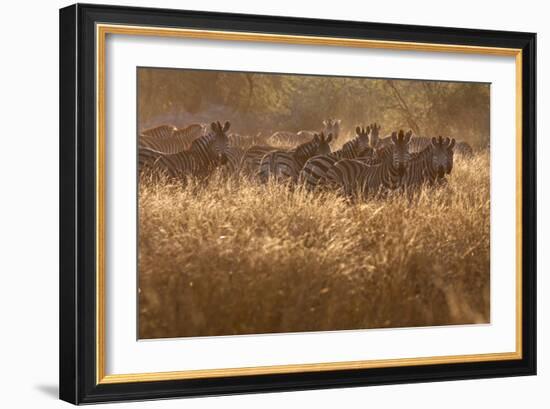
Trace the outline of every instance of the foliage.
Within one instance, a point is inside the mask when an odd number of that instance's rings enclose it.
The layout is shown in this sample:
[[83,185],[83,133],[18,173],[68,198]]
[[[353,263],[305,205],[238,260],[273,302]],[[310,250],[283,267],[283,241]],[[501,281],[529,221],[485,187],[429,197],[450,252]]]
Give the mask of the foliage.
[[388,133],[396,129],[412,129],[416,134],[424,136],[449,136],[466,141],[479,148],[488,147],[490,118],[490,84],[432,81],[394,80],[325,76],[290,75],[194,70],[140,68],[138,72],[140,129],[165,123],[182,126],[192,122],[210,122],[214,119],[229,119],[233,124],[233,131],[254,136],[259,132],[270,133],[279,130],[297,131],[303,129],[320,129],[322,120],[329,118],[341,118],[346,131],[350,134],[358,123],[380,122],[383,127],[382,132]]

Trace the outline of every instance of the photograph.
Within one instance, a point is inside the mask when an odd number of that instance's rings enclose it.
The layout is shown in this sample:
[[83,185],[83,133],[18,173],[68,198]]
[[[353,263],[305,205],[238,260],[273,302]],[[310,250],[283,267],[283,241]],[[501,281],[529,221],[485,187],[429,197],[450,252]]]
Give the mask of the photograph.
[[295,74],[291,73],[249,72],[139,66],[137,70],[137,284],[137,326],[139,339],[222,336],[482,324],[490,324],[491,137],[491,90],[491,83]]
[[[32,291],[59,294],[58,331],[53,338],[59,357],[59,399],[76,404],[253,394],[274,398],[274,392],[308,391],[308,402],[316,389],[375,387],[373,402],[387,402],[386,387],[407,388],[402,405],[411,401],[410,393],[426,397],[422,385],[397,385],[460,380],[492,399],[502,391],[502,382],[488,379],[537,375],[537,253],[537,184],[544,161],[537,161],[537,28],[521,10],[489,19],[495,5],[457,8],[452,14],[403,2],[401,15],[391,6],[385,15],[375,9],[307,7],[294,16],[292,7],[275,9],[187,7],[182,9],[89,4],[71,4],[58,10],[59,82],[40,80],[44,86],[58,84],[59,107],[37,103],[59,127],[58,172],[59,287],[55,291],[39,285]],[[45,183],[29,189],[28,178],[10,178],[34,199],[11,195],[14,206],[35,205]],[[50,162],[53,155],[28,144],[24,152]],[[448,396],[471,396],[445,389],[432,400],[438,404]],[[21,221],[44,212],[27,212],[25,218],[13,218],[20,236]],[[18,129],[32,117],[13,120]],[[524,397],[508,382],[516,400]]]

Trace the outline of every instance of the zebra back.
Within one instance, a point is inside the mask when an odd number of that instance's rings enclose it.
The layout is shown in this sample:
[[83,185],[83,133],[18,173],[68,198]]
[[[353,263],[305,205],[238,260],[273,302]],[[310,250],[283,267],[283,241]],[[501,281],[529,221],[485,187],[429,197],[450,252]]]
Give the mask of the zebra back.
[[294,182],[298,180],[299,173],[308,159],[319,153],[326,154],[330,154],[330,146],[329,144],[332,139],[332,135],[328,135],[327,139],[322,132],[320,135],[316,134],[312,140],[302,144],[292,151],[288,152],[284,151],[278,151],[270,152],[262,158],[260,165],[260,180],[265,183],[271,176],[277,180],[284,179],[288,179]]
[[267,138],[268,144],[286,147],[289,147],[301,142],[301,139],[298,139],[296,132],[286,131],[277,131]]
[[255,175],[258,173],[261,161],[264,156],[269,153],[278,149],[274,147],[267,145],[255,145],[245,150],[240,165],[240,171],[248,175]]
[[189,149],[193,141],[206,133],[205,128],[200,124],[192,124],[184,128],[174,129],[171,135],[161,138],[145,135],[140,136],[139,147],[147,148],[168,154],[177,153]]
[[225,154],[225,163],[223,169],[227,174],[232,175],[236,175],[240,171],[241,161],[244,155],[244,150],[238,147],[231,146],[226,149]]
[[263,183],[267,183],[271,177],[272,178],[278,181],[286,180],[289,181],[295,181],[300,170],[300,166],[295,159],[293,152],[281,151],[276,150],[268,153],[261,159],[259,170],[259,180]]
[[170,137],[177,128],[175,126],[171,125],[164,124],[164,125],[157,126],[152,128],[144,129],[146,130],[141,131],[140,136],[144,136],[151,137],[158,139],[164,139]]
[[337,162],[342,159],[336,152],[326,155],[317,155],[309,159],[305,164],[300,171],[298,181],[300,184],[304,185],[307,190],[313,190],[325,184],[326,176],[329,169]]
[[149,148],[139,147],[138,152],[138,172],[141,174],[152,170],[156,161],[159,157],[163,155],[161,152],[156,151]]

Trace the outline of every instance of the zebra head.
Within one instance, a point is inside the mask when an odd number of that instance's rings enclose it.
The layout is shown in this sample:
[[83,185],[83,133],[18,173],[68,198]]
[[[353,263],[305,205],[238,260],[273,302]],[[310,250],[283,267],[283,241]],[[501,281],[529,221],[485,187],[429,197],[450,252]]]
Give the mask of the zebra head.
[[339,135],[340,129],[341,120],[333,120],[329,118],[329,119],[323,121],[323,127],[324,125],[323,132],[327,135],[332,134],[333,138],[331,139],[335,141],[337,140]]
[[226,121],[222,127],[221,122],[217,121],[210,124],[211,131],[209,135],[209,149],[211,153],[223,163],[225,154],[227,152],[229,145],[229,139],[227,133],[230,127],[230,122]]
[[317,154],[320,155],[327,155],[331,153],[331,150],[330,143],[333,139],[333,134],[329,133],[327,137],[325,139],[325,135],[322,131],[321,133],[314,136],[314,141],[316,137],[318,142],[317,150]]
[[229,146],[229,138],[226,133],[231,125],[228,120],[222,125],[219,120],[210,124],[210,131],[208,135],[208,149],[213,160],[215,165],[222,165],[227,162],[227,158],[225,155]]
[[370,126],[364,127],[357,126],[355,132],[356,130],[357,150],[359,152],[363,152],[367,149],[371,149],[369,134],[370,134],[371,130]]
[[453,150],[455,143],[455,139],[445,138],[441,136],[437,138],[433,137],[431,141],[432,155],[432,166],[437,172],[438,178],[443,178],[445,174],[450,174],[452,170],[453,164],[453,157],[454,153]]
[[372,149],[376,149],[380,140],[379,136],[379,132],[381,127],[380,125],[376,123],[372,123],[369,127],[370,127],[370,145]]
[[393,167],[398,170],[399,175],[404,175],[408,167],[409,159],[410,161],[409,145],[412,135],[412,131],[409,130],[407,133],[404,133],[402,129],[398,132],[393,132],[391,136],[392,146],[392,157]]

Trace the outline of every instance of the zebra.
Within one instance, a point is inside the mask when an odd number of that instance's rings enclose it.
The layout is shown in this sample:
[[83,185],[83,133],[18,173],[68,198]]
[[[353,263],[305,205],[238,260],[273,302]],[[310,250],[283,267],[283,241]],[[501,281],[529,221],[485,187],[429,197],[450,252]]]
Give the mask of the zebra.
[[[335,141],[339,138],[340,130],[341,120],[333,120],[329,118],[329,119],[322,121],[323,127],[322,132],[327,135],[332,133],[332,140]],[[303,142],[312,139],[316,132],[312,131],[300,130],[296,135],[297,139]]]
[[261,132],[256,133],[258,134],[252,135],[243,135],[236,133],[232,133],[228,135],[230,146],[236,146],[242,149],[247,149],[253,146],[257,145],[261,145],[265,140]]
[[[296,133],[288,131],[277,131],[268,138],[268,143],[280,146],[291,146],[304,143],[311,140],[319,131],[305,130],[301,130]],[[332,134],[332,140],[334,141],[338,138],[340,131],[341,120],[337,120],[327,119],[322,122],[323,126],[321,130],[325,135]]]
[[140,135],[140,136],[144,136],[151,137],[158,139],[163,139],[172,136],[173,132],[177,129],[175,126],[171,125],[166,125],[166,124],[143,130]]
[[357,160],[344,159],[336,163],[327,173],[328,184],[340,190],[347,197],[353,197],[358,194],[365,198],[370,195],[374,196],[383,190],[394,190],[400,187],[402,178],[406,173],[410,155],[408,148],[412,133],[411,130],[405,134],[401,129],[399,133],[393,132],[391,136],[391,144],[382,148],[377,150],[376,155],[377,159],[370,164]]
[[138,172],[141,174],[152,170],[156,161],[159,157],[163,155],[163,153],[152,149],[143,147],[139,147],[138,152]]
[[148,148],[162,153],[171,154],[181,152],[189,149],[194,140],[205,134],[206,130],[204,126],[200,124],[192,124],[184,128],[174,128],[172,134],[163,138],[159,138],[151,135],[146,135],[142,134],[139,140],[139,147]]
[[227,132],[230,126],[228,121],[222,126],[219,121],[211,124],[211,132],[194,140],[189,150],[173,154],[161,154],[155,161],[153,166],[155,173],[164,174],[169,178],[178,179],[184,179],[189,176],[202,177],[208,176],[217,166],[225,164],[227,160],[225,153],[228,148],[228,143]]
[[262,158],[267,154],[278,149],[274,146],[266,145],[254,145],[246,149],[241,159],[239,170],[242,173],[249,176],[255,175],[258,172]]
[[225,154],[225,163],[222,169],[226,174],[231,175],[236,175],[240,170],[241,162],[244,155],[245,151],[239,147],[231,146],[226,149]]
[[431,138],[418,136],[413,136],[409,145],[409,150],[411,153],[415,153],[423,151],[426,147],[430,146],[431,142]]
[[341,149],[325,155],[317,155],[309,159],[305,164],[299,174],[299,183],[305,186],[306,189],[311,191],[324,185],[327,172],[336,162],[342,159],[351,159],[365,156],[372,155],[372,150],[369,144],[369,140],[370,126],[365,127],[356,126],[356,137],[350,141],[346,142]]
[[402,182],[403,187],[407,190],[413,190],[425,184],[433,185],[444,181],[445,175],[451,173],[453,166],[453,148],[455,145],[455,139],[445,138],[445,140],[440,136],[437,138],[431,138],[430,143],[420,152],[412,154],[407,171],[407,174],[403,177]]
[[379,135],[381,126],[375,122],[369,125],[371,131],[370,136],[370,145],[372,149],[380,149],[386,146],[391,145],[391,135],[381,139]]
[[463,158],[468,159],[472,158],[474,154],[473,155],[473,150],[470,144],[466,142],[462,141],[455,144],[454,151]]
[[297,143],[297,136],[295,132],[287,131],[277,131],[267,138],[268,144],[280,146],[291,146]]
[[289,152],[277,150],[267,153],[262,159],[260,163],[259,174],[260,181],[265,183],[271,178],[278,180],[284,179],[296,182],[302,168],[308,159],[318,154],[326,155],[330,153],[330,143],[332,139],[332,133],[325,138],[323,131],[319,134],[315,134],[311,141],[301,144],[294,150]]

